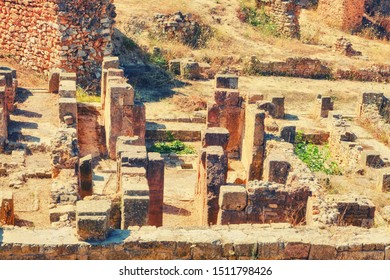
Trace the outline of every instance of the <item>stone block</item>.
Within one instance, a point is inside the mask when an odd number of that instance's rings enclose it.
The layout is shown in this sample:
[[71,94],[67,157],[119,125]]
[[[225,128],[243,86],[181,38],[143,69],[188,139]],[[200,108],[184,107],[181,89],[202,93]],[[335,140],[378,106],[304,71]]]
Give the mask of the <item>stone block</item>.
[[218,127],[207,128],[203,133],[202,140],[202,145],[203,147],[214,146],[220,146],[225,150],[227,147],[229,139],[229,132],[226,128]]
[[103,216],[81,216],[76,219],[77,233],[79,240],[86,241],[102,241],[106,239],[108,231],[107,217]]
[[271,102],[265,101],[258,101],[256,104],[258,109],[267,112],[271,117],[275,117],[276,113],[276,109],[275,105]]
[[285,98],[283,97],[273,97],[272,100],[272,102],[275,106],[275,113],[274,118],[281,119],[283,119],[285,115]]
[[229,74],[217,74],[215,78],[216,84],[216,88],[234,89],[238,89],[238,76]]
[[88,155],[84,157],[79,159],[79,168],[78,172],[79,180],[79,184],[80,188],[79,193],[82,198],[86,197],[84,196],[89,196],[93,194],[93,192],[92,185],[93,187],[92,176],[93,171],[92,168],[92,155]]
[[378,191],[383,192],[390,192],[390,169],[385,169],[387,170],[384,170],[379,174],[377,187]]
[[115,105],[116,106],[130,106],[134,105],[134,91],[133,87],[129,84],[127,83],[111,82],[107,85],[110,89],[111,97],[111,103],[114,107],[111,107],[111,110],[115,110]]
[[248,93],[246,97],[246,101],[248,105],[251,104],[255,104],[259,101],[263,101],[264,99],[264,95],[259,93]]
[[228,185],[230,186],[221,186],[220,190],[219,201],[219,205],[222,210],[231,210],[240,211],[244,210],[247,205],[247,193],[245,187],[243,186],[237,185],[239,186],[234,186]]
[[102,67],[102,69],[119,68],[119,57],[107,56],[103,58]]
[[171,72],[176,75],[181,75],[181,60],[179,59],[173,59],[175,60],[170,60],[168,64],[169,70]]
[[290,242],[286,244],[284,251],[284,259],[294,259],[292,260],[301,259],[307,259],[309,258],[310,244],[298,242]]
[[59,90],[59,94],[60,98],[76,98],[76,82],[72,80],[65,80],[60,82]]
[[225,210],[220,210],[218,214],[217,223],[219,225],[239,224],[243,224],[247,222],[247,215],[245,212],[245,211]]
[[50,221],[51,223],[60,221],[60,217],[66,214],[71,221],[75,221],[76,219],[76,209],[74,205],[58,205],[58,206],[49,210]]
[[129,146],[129,147],[126,151],[122,151],[120,154],[120,161],[122,166],[133,167],[141,167],[146,168],[147,166],[147,154],[146,147],[144,146]]
[[294,126],[282,126],[280,129],[280,138],[286,142],[294,144],[295,143],[296,131],[296,127]]
[[361,162],[363,166],[365,166],[375,168],[379,168],[383,167],[383,163],[384,164],[380,156],[380,153],[376,151],[372,150],[364,150],[362,153],[361,158]]
[[180,71],[182,76],[186,79],[193,80],[200,79],[201,77],[200,71],[200,67],[198,62],[189,61],[185,61],[181,63],[181,69]]
[[76,205],[76,225],[77,233],[79,240],[88,241],[101,241],[106,239],[109,229],[109,217],[111,209],[111,202],[107,200],[92,200],[88,201],[78,201]]
[[270,181],[268,182],[273,182],[281,184],[286,184],[287,180],[291,167],[290,163],[286,161],[282,155],[273,155],[266,159],[266,170],[267,170],[265,174],[266,180]]
[[224,90],[220,89],[216,89],[215,93],[214,94],[214,98],[217,105],[222,106],[241,106],[242,100],[242,98],[237,90],[233,90],[225,89]]
[[130,226],[142,226],[148,224],[148,219],[149,207],[150,201],[149,196],[128,196],[124,195],[122,198],[122,210],[121,229],[126,229]]
[[64,118],[64,117],[68,115],[73,117],[73,119],[77,121],[77,115],[78,117],[77,110],[77,102],[76,98],[60,98],[59,101],[59,116],[60,122],[63,122]]
[[49,92],[52,93],[58,93],[59,91],[60,79],[61,69],[54,68],[49,71]]
[[309,257],[310,260],[332,260],[336,259],[337,251],[335,247],[331,245],[313,244],[311,244],[310,252]]
[[13,193],[10,191],[0,191],[0,225],[15,225],[14,208],[14,202]]
[[77,78],[77,77],[76,73],[62,72],[60,74],[60,86],[63,81],[71,81],[76,82]]

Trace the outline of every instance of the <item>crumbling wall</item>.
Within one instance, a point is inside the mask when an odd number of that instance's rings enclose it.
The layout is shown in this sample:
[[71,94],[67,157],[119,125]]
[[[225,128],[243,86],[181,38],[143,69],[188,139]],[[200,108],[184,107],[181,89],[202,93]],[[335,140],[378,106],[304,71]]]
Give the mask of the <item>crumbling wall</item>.
[[332,74],[331,69],[324,64],[318,59],[304,58],[289,58],[285,61],[263,61],[259,60],[256,56],[252,56],[249,60],[245,62],[244,68],[244,72],[252,75],[273,76],[283,76],[296,77],[309,78],[320,79],[329,78]]
[[0,47],[4,52],[12,55],[22,64],[38,71],[43,72],[55,67],[61,68],[69,72],[78,72],[79,82],[85,85],[93,84],[100,76],[100,67],[104,56],[110,54],[112,50],[111,42],[115,13],[115,8],[111,0],[95,0],[91,1],[63,0],[34,1],[30,0],[0,0]]
[[200,21],[199,17],[192,14],[184,14],[179,11],[172,14],[155,14],[153,19],[155,24],[154,29],[152,32],[155,36],[165,39],[174,39],[180,42],[188,45],[195,48],[204,45],[209,37],[213,35],[210,27],[204,24]]
[[277,33],[283,36],[290,38],[300,38],[300,27],[299,22],[300,6],[297,0],[256,0],[258,7],[265,7],[266,13],[270,16],[277,27]]
[[339,28],[346,31],[351,31],[355,30],[361,26],[363,17],[365,10],[364,3],[365,5],[365,0],[320,0],[318,4],[317,12],[322,19],[329,24]]
[[390,100],[382,93],[363,93],[360,98],[358,106],[358,110],[359,122],[364,126],[371,130],[385,142],[388,143],[390,142]]

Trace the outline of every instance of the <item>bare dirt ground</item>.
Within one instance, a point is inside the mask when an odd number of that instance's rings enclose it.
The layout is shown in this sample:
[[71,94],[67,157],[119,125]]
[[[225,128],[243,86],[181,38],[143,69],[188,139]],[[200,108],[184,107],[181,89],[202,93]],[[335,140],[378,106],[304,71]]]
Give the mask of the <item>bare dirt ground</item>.
[[[332,65],[343,66],[364,66],[376,63],[383,63],[383,57],[390,56],[389,42],[378,40],[371,40],[354,35],[349,35],[326,25],[319,19],[315,11],[303,10],[300,16],[301,32],[302,40],[287,40],[268,36],[260,33],[250,25],[240,22],[236,15],[236,10],[240,5],[240,0],[221,0],[217,1],[201,0],[187,1],[183,0],[175,1],[145,1],[141,3],[136,0],[116,0],[118,29],[136,41],[137,43],[150,49],[157,45],[169,51],[168,56],[179,57],[194,56],[199,59],[207,57],[213,59],[233,55],[241,57],[255,55],[264,60],[283,60],[289,57],[302,56],[321,59]],[[150,28],[150,19],[156,13],[173,13],[178,11],[200,15],[204,23],[210,25],[215,31],[215,36],[210,41],[205,49],[193,50],[175,42],[159,42],[142,32],[144,28]],[[362,51],[364,56],[349,58],[333,52],[332,48],[337,38],[342,36],[348,38],[353,44],[355,49]],[[133,34],[126,34],[128,20],[135,20],[140,27],[140,32]],[[302,43],[306,41],[310,43]]]

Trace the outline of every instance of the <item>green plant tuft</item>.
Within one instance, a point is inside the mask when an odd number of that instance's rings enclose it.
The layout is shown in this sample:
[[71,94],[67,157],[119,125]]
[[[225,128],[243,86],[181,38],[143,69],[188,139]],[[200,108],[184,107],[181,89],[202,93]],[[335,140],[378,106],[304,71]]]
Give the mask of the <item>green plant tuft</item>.
[[322,172],[328,175],[342,175],[342,171],[336,162],[332,161],[329,146],[320,147],[311,143],[306,142],[303,137],[303,133],[299,131],[297,133],[295,146],[294,149],[295,154],[306,164],[311,171],[316,172]]
[[168,131],[167,134],[167,141],[161,141],[154,143],[152,147],[148,150],[151,152],[157,152],[163,154],[175,153],[180,155],[181,154],[195,154],[196,152],[195,148],[193,146],[187,145],[181,141],[176,139],[175,138],[172,133]]

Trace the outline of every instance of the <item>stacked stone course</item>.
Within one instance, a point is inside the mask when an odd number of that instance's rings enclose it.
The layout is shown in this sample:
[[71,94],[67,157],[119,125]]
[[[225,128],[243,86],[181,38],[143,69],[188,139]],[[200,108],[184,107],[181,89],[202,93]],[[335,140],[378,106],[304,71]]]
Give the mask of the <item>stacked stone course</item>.
[[14,56],[22,64],[36,71],[45,72],[52,68],[60,68],[68,72],[77,72],[80,84],[92,86],[100,76],[100,70],[103,57],[111,54],[112,50],[111,39],[115,15],[115,7],[110,0],[96,0],[90,1],[66,0],[33,1],[17,0],[1,0],[0,5],[0,46],[3,51]]
[[277,27],[277,33],[285,37],[292,38],[300,38],[300,27],[299,22],[300,6],[297,0],[256,0],[258,7],[265,7],[267,12]]

